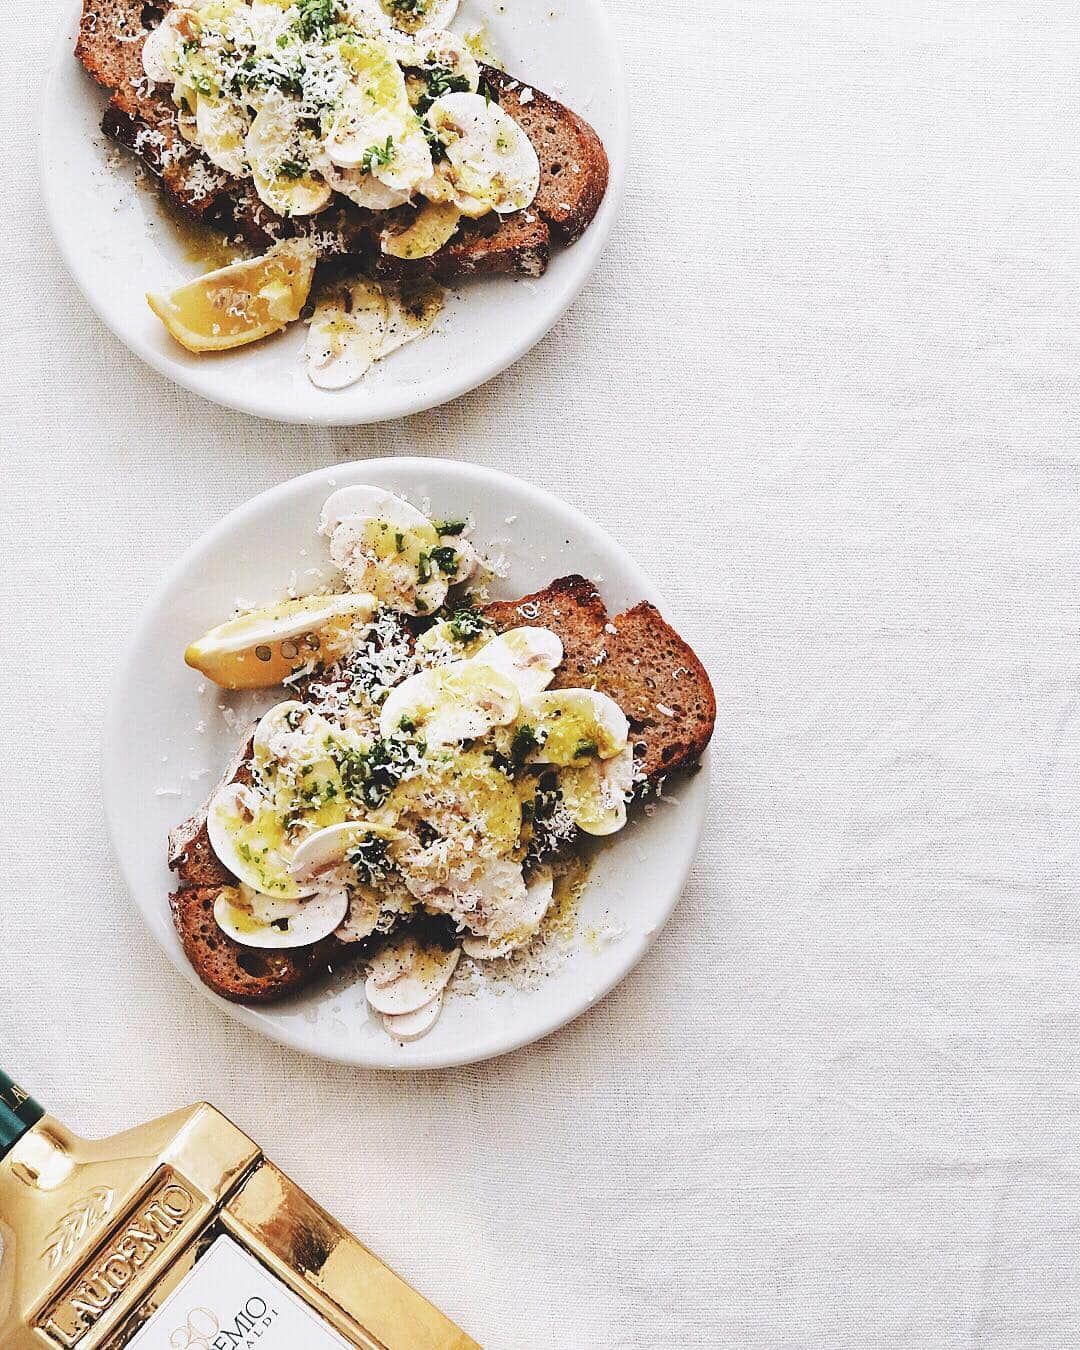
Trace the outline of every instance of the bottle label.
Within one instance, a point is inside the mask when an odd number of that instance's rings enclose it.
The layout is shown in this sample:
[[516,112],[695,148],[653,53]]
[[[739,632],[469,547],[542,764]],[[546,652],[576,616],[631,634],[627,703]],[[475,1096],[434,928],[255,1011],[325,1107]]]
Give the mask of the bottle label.
[[128,1350],[299,1350],[352,1350],[346,1341],[313,1310],[230,1237],[220,1235],[188,1275],[128,1345]]

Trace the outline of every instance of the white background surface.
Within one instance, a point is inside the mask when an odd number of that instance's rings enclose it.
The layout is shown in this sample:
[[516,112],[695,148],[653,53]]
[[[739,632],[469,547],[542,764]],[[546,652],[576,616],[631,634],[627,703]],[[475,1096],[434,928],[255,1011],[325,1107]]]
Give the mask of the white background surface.
[[[30,118],[53,20],[42,2],[4,6],[0,65],[5,177],[0,352],[5,471],[0,503],[4,811],[0,970],[3,1061],[80,1131],[105,1132],[206,1094],[264,1142],[282,1164],[493,1350],[640,1347],[1071,1347],[1080,1335],[1080,1112],[1076,791],[1080,741],[1077,623],[1080,432],[1080,20],[1059,0],[739,0],[714,0],[675,14],[642,0],[616,5],[636,92],[637,154],[622,224],[594,282],[553,336],[505,377],[444,411],[356,435],[270,428],[201,404],[137,365],[88,313],[56,263],[37,202]],[[99,726],[113,657],[177,550],[255,490],[334,459],[390,452],[460,454],[534,478],[590,512],[655,572],[674,617],[712,665],[720,700],[712,826],[684,904],[648,960],[604,1005],[543,1046],[485,1067],[410,1080],[329,1068],[255,1040],[195,997],[153,949],[105,851],[98,788]]]

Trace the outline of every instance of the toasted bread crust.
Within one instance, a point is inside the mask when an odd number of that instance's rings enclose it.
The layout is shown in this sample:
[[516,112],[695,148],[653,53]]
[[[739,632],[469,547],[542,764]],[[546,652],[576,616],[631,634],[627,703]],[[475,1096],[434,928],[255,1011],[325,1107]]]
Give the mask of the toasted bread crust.
[[319,972],[327,970],[330,953],[325,944],[280,951],[255,949],[237,943],[220,929],[214,917],[214,906],[223,886],[181,888],[170,897],[173,919],[186,955],[203,982],[221,996],[231,1001],[253,1004],[277,1001],[306,987]]
[[564,647],[564,658],[552,684],[554,688],[591,687],[596,679],[598,660],[603,647],[607,610],[595,586],[583,576],[572,575],[557,580],[546,588],[514,602],[494,602],[484,607],[483,614],[499,633],[520,626],[544,627],[559,635]]
[[543,173],[537,199],[529,210],[476,222],[465,221],[456,236],[433,258],[412,261],[394,260],[381,252],[379,237],[383,222],[342,199],[315,217],[287,222],[268,210],[247,183],[222,173],[180,135],[176,110],[165,91],[151,87],[142,70],[142,48],[146,35],[161,21],[167,5],[136,0],[85,0],[76,54],[94,81],[113,92],[102,121],[105,134],[134,152],[160,182],[171,203],[197,220],[243,240],[260,251],[289,234],[300,232],[315,238],[322,257],[348,258],[379,277],[398,280],[425,275],[449,282],[479,274],[542,275],[549,263],[553,243],[572,244],[594,219],[607,189],[609,168],[606,154],[597,134],[583,119],[555,100],[490,66],[482,71],[503,104],[534,140]]
[[[481,611],[499,633],[520,626],[542,626],[556,633],[564,644],[564,658],[552,687],[596,687],[615,699],[626,712],[640,753],[639,767],[651,784],[697,762],[710,740],[715,723],[716,703],[709,677],[696,655],[650,604],[642,603],[611,621],[598,589],[582,575],[570,575],[516,601],[490,602]],[[239,882],[218,860],[209,842],[205,807],[169,835],[169,862],[179,885],[170,898],[174,922],[190,963],[206,984],[224,998],[251,1004],[273,1002],[297,992],[357,949],[332,937],[312,948],[265,952],[241,946],[220,930],[213,917],[213,905],[223,889]],[[251,735],[245,738],[220,783],[250,782]]]
[[524,130],[536,148],[541,162],[541,182],[533,209],[547,224],[556,240],[564,245],[573,243],[582,235],[599,210],[609,183],[609,163],[606,151],[597,133],[584,119],[543,92],[520,82],[504,71],[485,67],[485,77],[499,90],[499,103]]
[[[169,865],[177,875],[178,887],[169,897],[174,924],[189,961],[205,984],[226,999],[247,1003],[261,1003],[279,1000],[304,987],[345,950],[334,937],[309,948],[263,951],[239,944],[220,929],[214,917],[214,905],[224,889],[238,886],[238,879],[219,861],[211,845],[207,829],[206,805],[169,834]],[[251,736],[246,737],[223,775],[218,787],[233,783],[250,783]]]
[[620,705],[630,721],[633,738],[642,749],[638,767],[651,783],[697,763],[713,736],[717,710],[714,690],[704,666],[689,645],[666,623],[654,605],[644,602],[613,619],[605,643],[605,657],[599,669],[597,685]]

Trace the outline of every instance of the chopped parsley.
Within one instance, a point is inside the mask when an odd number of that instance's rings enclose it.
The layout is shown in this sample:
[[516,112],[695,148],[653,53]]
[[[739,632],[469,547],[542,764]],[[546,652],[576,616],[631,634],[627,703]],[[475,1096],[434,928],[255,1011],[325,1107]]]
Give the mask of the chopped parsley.
[[426,113],[436,99],[448,93],[457,92],[470,92],[470,82],[466,76],[456,73],[449,67],[436,64],[424,67],[423,71],[428,87],[417,102],[417,113],[422,116]]
[[453,576],[457,572],[459,563],[459,556],[456,549],[449,545],[442,545],[430,550],[430,558],[445,576]]
[[459,608],[454,612],[449,621],[450,630],[454,638],[460,642],[468,642],[482,635],[490,626],[488,622],[474,606],[466,605]]
[[522,724],[515,731],[511,745],[510,754],[511,760],[516,767],[522,765],[530,754],[541,745],[542,739],[530,725]]
[[354,846],[346,852],[346,860],[353,868],[360,882],[367,885],[377,885],[387,881],[391,865],[388,856],[388,843],[386,839],[372,833],[368,833],[358,840]]
[[336,0],[297,0],[297,8],[300,14],[294,26],[302,39],[306,41],[316,38],[326,39],[332,34],[337,25],[337,7]]
[[227,68],[226,84],[228,92],[235,97],[242,97],[252,91],[275,89],[299,98],[304,94],[303,64],[294,56],[287,59],[267,56],[258,57],[253,53],[249,53],[240,60],[230,62]]
[[297,180],[303,177],[308,171],[308,166],[296,160],[285,160],[280,163],[278,167],[278,176],[291,180]]
[[433,522],[434,528],[440,537],[457,537],[463,534],[467,526],[466,520],[452,520],[450,521],[440,520]]
[[595,739],[581,739],[575,749],[573,758],[578,759],[597,756],[599,752],[599,748]]
[[396,785],[419,769],[426,749],[424,743],[395,734],[375,741],[364,750],[331,743],[330,752],[339,771],[346,795],[353,804],[368,809],[377,809],[383,805]]
[[431,580],[433,574],[432,567],[432,554],[424,550],[419,556],[417,565],[418,579],[421,584],[424,584]]
[[363,173],[370,174],[375,166],[387,166],[394,158],[395,152],[393,135],[389,135],[383,145],[374,144],[366,149],[362,158],[360,168]]

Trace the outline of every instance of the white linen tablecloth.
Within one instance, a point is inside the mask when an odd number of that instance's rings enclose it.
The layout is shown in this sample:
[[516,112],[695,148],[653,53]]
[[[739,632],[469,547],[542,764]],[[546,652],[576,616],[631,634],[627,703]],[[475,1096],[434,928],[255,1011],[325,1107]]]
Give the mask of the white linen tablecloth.
[[[448,408],[380,429],[330,433],[270,426],[209,407],[141,366],[90,314],[53,252],[37,193],[34,114],[57,14],[41,0],[11,0],[0,15],[4,173],[0,316],[3,778],[0,1009],[1,1059],[77,1130],[103,1134],[206,1095],[261,1140],[284,1167],[492,1350],[726,1346],[1059,1350],[1080,1341],[1080,1000],[1077,996],[1080,720],[1077,664],[1080,498],[1080,13],[1058,0],[713,0],[687,8],[614,0],[633,86],[635,156],[625,212],[597,275],[556,332],[506,376]],[[710,827],[686,898],[650,956],[616,993],[569,1029],[532,1049],[477,1068],[410,1079],[327,1067],[256,1039],[190,991],[150,943],[110,859],[99,801],[99,739],[105,691],[137,616],[178,552],[229,508],[282,479],[336,460],[397,453],[462,456],[528,476],[590,512],[650,568],[715,676],[720,706]]]

